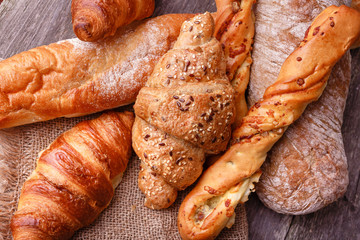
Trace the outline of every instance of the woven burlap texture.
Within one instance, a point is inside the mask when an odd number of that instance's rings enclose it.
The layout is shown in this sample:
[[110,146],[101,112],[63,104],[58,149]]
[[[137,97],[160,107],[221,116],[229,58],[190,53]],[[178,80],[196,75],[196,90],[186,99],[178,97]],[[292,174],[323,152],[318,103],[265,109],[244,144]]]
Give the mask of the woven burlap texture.
[[[176,226],[178,208],[189,190],[180,193],[178,198],[174,205],[168,209],[158,211],[148,209],[143,206],[144,197],[137,186],[137,182],[140,160],[133,154],[122,181],[115,191],[115,194],[110,205],[103,212],[93,224],[76,232],[73,239],[99,239],[97,240],[113,239],[181,239]],[[16,209],[22,185],[26,179],[35,168],[36,164],[36,159],[40,151],[44,149],[57,137],[80,121],[93,118],[99,116],[99,114],[89,116],[69,119],[58,119],[46,122],[33,124],[0,131],[0,239],[12,239],[9,227],[10,219]],[[218,237],[218,239],[239,239],[243,240],[248,238],[248,227],[246,217],[245,207],[242,205],[237,207],[236,212],[236,222],[231,229],[225,229]]]

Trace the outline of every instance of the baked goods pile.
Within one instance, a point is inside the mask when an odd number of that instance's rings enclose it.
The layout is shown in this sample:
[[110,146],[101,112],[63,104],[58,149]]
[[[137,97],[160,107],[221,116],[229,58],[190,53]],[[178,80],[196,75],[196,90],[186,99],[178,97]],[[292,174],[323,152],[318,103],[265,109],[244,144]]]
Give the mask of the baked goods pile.
[[[96,42],[90,43],[72,39],[32,49],[0,62],[0,129],[61,117],[74,117],[114,108],[134,102],[135,122],[132,113],[109,112],[96,119],[81,123],[61,135],[39,155],[36,168],[23,186],[17,211],[12,219],[11,228],[15,239],[68,239],[80,228],[90,224],[109,204],[124,171],[131,153],[131,143],[140,160],[139,187],[145,195],[145,206],[154,209],[168,208],[176,199],[177,193],[200,179],[179,208],[178,227],[182,239],[204,239],[215,238],[225,226],[231,227],[235,220],[234,210],[239,203],[244,203],[261,176],[260,168],[274,144],[282,137],[289,126],[299,119],[308,104],[319,99],[335,64],[352,46],[358,46],[360,35],[360,12],[345,6],[329,7],[313,20],[298,48],[284,62],[276,82],[269,86],[263,96],[247,111],[245,92],[249,81],[254,30],[253,1],[217,0],[218,13],[166,15],[140,21],[134,21],[150,16],[154,8],[154,1],[119,1],[105,2],[85,0],[73,0],[72,8],[74,32],[83,40]],[[346,162],[340,162],[337,173],[317,177],[344,188],[328,189],[329,198],[322,202],[310,201],[313,207],[294,209],[283,203],[283,198],[275,194],[276,188],[282,188],[281,182],[293,183],[295,175],[270,172],[272,168],[265,168],[264,178],[259,182],[261,197],[267,206],[284,213],[306,213],[314,211],[334,201],[344,193],[346,186]],[[204,159],[218,153],[214,163],[202,174]],[[279,186],[272,186],[277,173],[282,175]],[[255,80],[251,85],[250,98],[254,88]],[[301,205],[302,197],[293,200]],[[322,186],[315,186],[320,192]]]

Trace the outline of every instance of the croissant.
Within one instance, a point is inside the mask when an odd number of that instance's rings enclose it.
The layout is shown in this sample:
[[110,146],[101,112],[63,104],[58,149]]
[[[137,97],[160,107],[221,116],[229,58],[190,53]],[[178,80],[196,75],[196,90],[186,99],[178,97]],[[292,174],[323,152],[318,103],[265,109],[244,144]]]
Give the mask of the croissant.
[[155,7],[155,0],[114,0],[110,1],[98,0],[72,0],[71,10],[73,29],[78,38],[83,41],[93,42],[109,36],[113,36],[118,28],[126,25],[136,20],[140,20],[150,16],[153,12]]
[[260,174],[259,169],[266,158],[268,152],[281,137],[289,125],[299,118],[308,104],[318,99],[324,90],[332,68],[360,36],[360,13],[346,6],[337,7],[331,6],[323,11],[313,22],[300,45],[285,61],[276,82],[267,89],[262,100],[256,103],[242,120],[241,126],[236,129],[233,134],[232,146],[221,158],[204,173],[193,190],[186,197],[180,207],[178,218],[178,228],[183,239],[206,239],[216,237],[225,226],[230,227],[234,221],[234,210],[238,203],[246,202],[250,192],[254,190],[254,182],[258,181]]
[[11,220],[11,229],[15,240],[26,239],[69,239],[75,231],[93,222],[97,217],[109,204],[114,194],[114,190],[120,182],[131,154],[131,130],[134,119],[133,113],[128,112],[122,113],[108,112],[96,119],[82,122],[60,136],[46,149],[39,155],[36,168],[24,184],[21,193],[17,210]]
[[119,30],[114,36],[95,43],[86,43],[74,38],[45,46],[39,47],[20,53],[0,62],[0,128],[6,128],[40,121],[44,121],[60,117],[75,117],[118,107],[134,102],[139,91],[145,84],[158,60],[170,49],[177,38],[183,21],[193,15],[189,14],[170,14],[134,23]]
[[167,208],[175,201],[178,190],[183,190],[197,179],[202,171],[202,167],[206,154],[216,154],[225,149],[230,138],[231,125],[234,120],[234,91],[226,75],[226,65],[221,45],[213,36],[214,30],[213,17],[208,13],[196,16],[189,21],[185,21],[181,29],[180,35],[172,50],[163,56],[156,66],[151,76],[139,93],[134,106],[136,116],[133,131],[133,146],[134,150],[142,162],[139,177],[139,187],[146,196],[145,206],[155,209]]

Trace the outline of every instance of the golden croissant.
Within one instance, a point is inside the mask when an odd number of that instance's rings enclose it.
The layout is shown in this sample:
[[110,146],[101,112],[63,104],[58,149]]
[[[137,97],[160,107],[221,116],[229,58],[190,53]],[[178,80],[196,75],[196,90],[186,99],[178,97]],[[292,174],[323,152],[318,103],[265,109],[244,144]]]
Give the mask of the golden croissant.
[[133,114],[129,112],[122,113],[108,112],[96,119],[82,122],[60,136],[46,149],[39,155],[36,168],[24,184],[21,193],[17,210],[11,220],[11,229],[15,240],[42,239],[69,239],[75,231],[92,223],[109,204],[114,194],[114,190],[120,182],[131,154],[131,129],[134,119]]
[[155,7],[155,0],[113,0],[109,1],[99,0],[72,0],[71,10],[72,16],[73,29],[77,37],[81,40],[91,42],[97,41],[109,36],[113,36],[119,27],[127,25],[136,20],[140,20],[150,16],[153,12]]

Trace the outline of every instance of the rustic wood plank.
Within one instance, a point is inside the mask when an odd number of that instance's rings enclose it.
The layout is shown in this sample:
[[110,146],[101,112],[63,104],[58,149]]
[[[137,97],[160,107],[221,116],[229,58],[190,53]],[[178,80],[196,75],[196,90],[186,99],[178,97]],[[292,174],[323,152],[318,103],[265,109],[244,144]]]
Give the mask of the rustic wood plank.
[[293,216],[279,214],[267,208],[263,205],[259,199],[256,194],[252,194],[249,198],[249,200],[246,204],[246,208],[249,227],[249,239],[260,240],[260,239],[275,240],[285,239],[285,237],[291,225],[292,220]]
[[[75,36],[72,30],[70,10],[70,0],[62,1],[29,1],[27,5],[21,1],[11,0],[3,2],[0,6],[0,33],[0,56],[3,58],[7,58],[17,53],[42,45],[47,44]],[[19,12],[27,13],[19,17],[18,11]]]
[[164,14],[173,13],[201,13],[207,11],[211,12],[215,12],[216,10],[215,0],[156,0],[156,8],[154,14],[156,16]]

